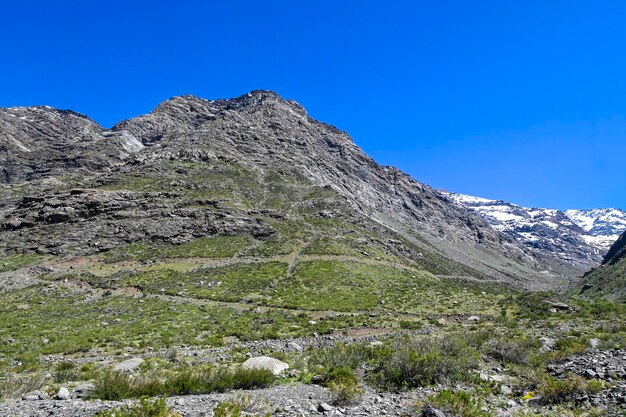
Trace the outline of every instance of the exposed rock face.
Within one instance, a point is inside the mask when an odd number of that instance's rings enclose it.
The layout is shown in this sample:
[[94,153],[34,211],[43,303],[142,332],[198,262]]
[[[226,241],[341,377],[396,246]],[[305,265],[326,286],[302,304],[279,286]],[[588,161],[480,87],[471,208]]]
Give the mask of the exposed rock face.
[[[270,226],[261,224],[255,219],[232,210],[216,208],[216,202],[204,201],[178,202],[176,194],[160,193],[140,193],[125,191],[106,191],[83,189],[73,189],[68,192],[49,194],[43,196],[22,198],[0,224],[0,228],[3,232],[0,248],[9,249],[17,247],[24,249],[53,254],[87,254],[138,241],[175,244],[188,241],[193,238],[217,235],[230,235],[245,233],[260,237],[266,237],[274,233]],[[214,207],[215,210],[206,211],[205,207]]]
[[609,264],[607,265],[612,265],[626,258],[626,232],[620,236],[620,237],[609,250],[605,256],[603,262],[604,265]]
[[[443,259],[453,273],[513,283],[528,287],[550,288],[561,283],[558,276],[577,273],[577,266],[522,245],[513,238],[493,228],[469,210],[450,201],[447,197],[392,167],[381,166],[364,154],[346,133],[309,117],[300,105],[268,91],[254,91],[236,99],[209,101],[190,96],[175,97],[164,102],[149,114],[122,122],[107,131],[86,117],[70,112],[38,107],[0,110],[0,144],[4,149],[3,171],[0,181],[8,197],[0,204],[1,250],[8,252],[30,251],[66,255],[92,253],[135,241],[178,243],[208,235],[247,233],[261,240],[272,235],[271,218],[284,217],[296,222],[303,211],[325,218],[360,224],[384,234],[398,233],[415,247],[410,248],[398,241],[383,239],[389,250],[407,253],[407,258]],[[273,200],[281,192],[287,197],[279,204]]]
[[82,174],[92,174],[98,172],[104,172],[114,165],[120,163],[132,152],[138,150],[137,144],[129,146],[129,138],[121,132],[105,135],[103,129],[96,123],[87,117],[69,110],[59,110],[48,107],[17,107],[0,109],[0,184],[5,183],[15,184],[24,181],[42,178],[62,177],[73,171]]

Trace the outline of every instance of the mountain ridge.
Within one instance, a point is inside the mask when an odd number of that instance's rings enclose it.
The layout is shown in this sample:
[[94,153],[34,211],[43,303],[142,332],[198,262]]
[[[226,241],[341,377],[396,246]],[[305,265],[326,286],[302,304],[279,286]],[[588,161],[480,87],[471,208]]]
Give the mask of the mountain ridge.
[[[50,183],[72,184],[86,188],[113,188],[131,193],[138,202],[154,209],[163,216],[181,203],[178,197],[167,197],[167,193],[191,193],[186,187],[206,188],[206,184],[190,183],[184,174],[174,175],[171,182],[137,195],[137,190],[121,183],[158,181],[171,172],[168,161],[204,164],[214,170],[221,165],[249,172],[247,182],[275,173],[302,176],[302,181],[336,192],[354,212],[353,216],[366,218],[405,237],[414,245],[448,259],[454,264],[464,265],[475,275],[530,286],[550,287],[567,275],[575,275],[579,269],[563,261],[524,247],[508,236],[495,230],[480,218],[454,204],[430,186],[419,182],[396,168],[380,166],[360,149],[346,132],[309,117],[303,107],[272,92],[256,90],[233,99],[208,100],[188,95],[174,97],[163,102],[148,114],[119,122],[110,129],[104,129],[90,119],[69,114],[65,119],[53,116],[45,121],[45,114],[55,114],[52,110],[39,115],[39,123],[49,124],[50,129],[30,131],[37,121],[29,122],[5,114],[12,112],[3,108],[0,123],[13,126],[0,139],[0,145],[8,149],[3,178],[4,185],[27,181],[30,188],[46,190]],[[32,216],[35,207],[14,202],[2,209],[10,220],[4,224],[40,224],[48,218]],[[241,211],[246,190],[234,184],[238,194],[230,197],[228,215],[254,224],[254,218]],[[67,203],[66,211],[84,213],[79,196],[70,194],[61,196],[60,206]],[[168,239],[173,243],[193,238],[195,226],[187,231],[183,221]],[[14,143],[16,139],[26,147],[40,145],[37,152],[26,152]],[[194,208],[189,216],[201,217],[202,209]],[[89,179],[85,185],[71,176],[84,176]],[[70,223],[76,220],[70,213],[55,218],[69,218]],[[46,200],[37,210],[45,212],[49,204]],[[67,248],[54,251],[67,254],[77,250]],[[118,238],[111,237],[108,246],[120,243]],[[114,195],[105,196],[98,191],[98,198],[119,198]],[[87,245],[80,250],[85,253],[93,250]],[[146,237],[127,232],[140,240]],[[205,226],[199,236],[209,232]],[[117,227],[127,228],[121,220]],[[198,224],[183,216],[189,224]],[[4,242],[5,251],[12,246]]]

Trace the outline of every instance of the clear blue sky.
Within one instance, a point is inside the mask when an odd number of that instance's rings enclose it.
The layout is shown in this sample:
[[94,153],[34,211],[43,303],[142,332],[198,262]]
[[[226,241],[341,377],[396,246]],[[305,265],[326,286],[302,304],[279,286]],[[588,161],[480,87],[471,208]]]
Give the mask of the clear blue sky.
[[380,163],[394,165],[434,187],[515,202],[523,205],[562,208],[626,207],[626,2],[622,1],[325,1],[142,1],[56,1],[4,2],[0,16],[0,106],[47,104],[82,112],[107,127],[120,120],[148,112],[161,101],[175,95],[192,94],[207,98],[229,98],[254,89],[272,89],[303,104],[312,116],[349,132],[360,146]]

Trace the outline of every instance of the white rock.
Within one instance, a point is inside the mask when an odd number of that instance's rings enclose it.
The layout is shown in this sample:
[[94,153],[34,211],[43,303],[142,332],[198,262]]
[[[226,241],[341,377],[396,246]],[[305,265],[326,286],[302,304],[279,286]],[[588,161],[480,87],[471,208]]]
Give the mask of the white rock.
[[271,357],[263,356],[258,357],[253,357],[247,360],[242,364],[242,368],[247,369],[260,369],[267,370],[271,372],[275,375],[279,375],[284,371],[289,368],[289,365],[277,359]]
[[477,316],[473,315],[467,318],[468,321],[476,322],[480,321],[480,318]]
[[57,393],[55,397],[55,399],[60,400],[69,400],[70,398],[70,394],[69,390],[65,387],[61,387]]

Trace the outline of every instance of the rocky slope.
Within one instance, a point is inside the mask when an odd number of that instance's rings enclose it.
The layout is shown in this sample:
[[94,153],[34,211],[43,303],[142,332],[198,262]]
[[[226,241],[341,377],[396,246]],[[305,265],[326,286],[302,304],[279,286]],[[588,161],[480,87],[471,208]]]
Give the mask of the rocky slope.
[[136,242],[177,244],[214,235],[248,235],[261,242],[277,234],[270,220],[279,217],[288,221],[301,221],[304,214],[362,225],[380,235],[384,252],[401,253],[403,260],[440,274],[489,278],[522,286],[547,288],[560,284],[560,275],[577,273],[579,266],[525,247],[506,234],[500,233],[468,210],[450,202],[445,196],[394,168],[381,166],[362,152],[345,132],[310,118],[300,105],[268,91],[255,91],[235,99],[210,101],[190,96],[175,97],[162,103],[152,113],[119,123],[107,131],[83,115],[44,107],[3,109],[0,113],[3,153],[2,191],[5,197],[0,207],[3,232],[0,247],[5,253],[28,252],[66,256],[91,254]]
[[589,268],[595,267],[602,262],[603,256],[626,228],[626,211],[613,209],[569,210],[563,211],[554,209],[528,208],[499,200],[492,200],[460,194],[444,192],[450,199],[475,212],[496,229],[509,235],[521,244],[551,256]]
[[603,297],[620,301],[626,302],[626,232],[619,237],[619,238],[609,250],[603,260],[602,265],[589,271],[577,285],[577,289],[581,295],[590,298]]

